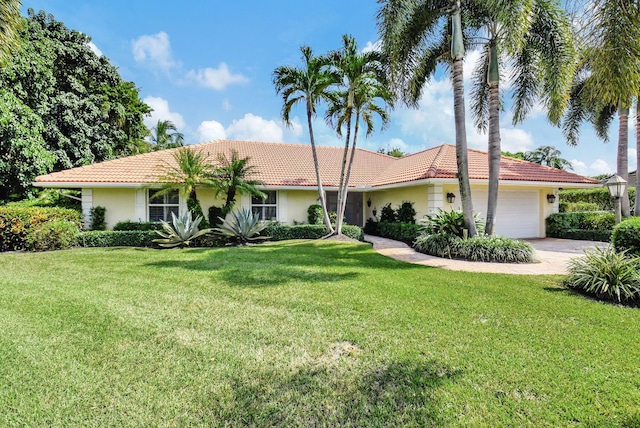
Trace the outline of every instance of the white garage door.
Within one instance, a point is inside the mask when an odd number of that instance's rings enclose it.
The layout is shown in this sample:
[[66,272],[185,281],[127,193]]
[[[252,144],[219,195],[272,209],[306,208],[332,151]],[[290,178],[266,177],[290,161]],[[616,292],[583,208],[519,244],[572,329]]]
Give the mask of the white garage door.
[[[531,238],[540,237],[540,210],[539,191],[533,190],[504,191],[499,190],[498,205],[495,223],[495,234],[502,236],[516,238]],[[484,221],[486,216],[487,204],[487,191],[472,189],[472,193],[473,207],[475,212],[479,212]]]

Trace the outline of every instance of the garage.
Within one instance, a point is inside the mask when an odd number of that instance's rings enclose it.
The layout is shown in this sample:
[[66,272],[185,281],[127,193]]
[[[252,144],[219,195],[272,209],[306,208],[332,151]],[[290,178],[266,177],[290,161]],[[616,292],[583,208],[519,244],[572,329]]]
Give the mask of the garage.
[[[535,238],[540,237],[540,196],[538,190],[499,190],[498,204],[495,225],[495,234],[502,236],[514,238]],[[488,194],[486,190],[472,189],[472,198],[474,211],[479,212],[484,222],[486,216]]]

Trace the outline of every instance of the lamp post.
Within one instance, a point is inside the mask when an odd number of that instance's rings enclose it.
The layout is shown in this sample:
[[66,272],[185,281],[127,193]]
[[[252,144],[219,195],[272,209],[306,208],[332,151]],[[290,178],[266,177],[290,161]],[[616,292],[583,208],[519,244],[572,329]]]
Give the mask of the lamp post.
[[614,175],[609,179],[607,180],[606,185],[612,197],[614,198],[615,208],[616,224],[621,223],[621,206],[620,199],[624,193],[627,181],[618,175]]

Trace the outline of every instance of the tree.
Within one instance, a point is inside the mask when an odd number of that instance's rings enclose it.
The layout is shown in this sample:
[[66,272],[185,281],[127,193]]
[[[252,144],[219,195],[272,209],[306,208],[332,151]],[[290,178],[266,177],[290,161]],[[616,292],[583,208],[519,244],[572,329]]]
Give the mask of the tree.
[[19,45],[19,39],[18,35],[22,22],[20,14],[20,10],[21,0],[4,0],[0,7],[0,64],[4,64],[6,60],[10,58]]
[[541,146],[533,151],[528,151],[524,153],[524,160],[562,170],[573,170],[571,163],[567,160],[560,157],[561,153],[559,150],[551,146]]
[[323,212],[324,222],[327,228],[327,233],[331,234],[334,232],[328,212],[325,194],[323,188],[312,123],[312,119],[316,117],[316,108],[318,103],[329,100],[332,85],[338,83],[338,76],[328,69],[328,62],[326,57],[315,57],[310,47],[303,45],[300,49],[302,53],[303,67],[297,68],[290,66],[283,66],[276,68],[273,74],[273,81],[277,93],[282,95],[283,100],[282,119],[287,126],[291,126],[290,114],[292,109],[296,104],[304,102],[306,110],[307,123],[318,189],[318,196]]
[[[181,147],[174,150],[172,154],[172,162],[166,162],[160,166],[161,174],[158,180],[161,185],[161,189],[156,195],[162,195],[174,190],[178,190],[183,198],[187,198],[187,204],[188,208],[196,218],[200,216],[204,217],[197,195],[197,188],[201,186],[208,187],[214,187],[214,182],[213,177],[216,171],[214,166],[208,159],[208,155],[201,151],[194,148],[185,147]],[[208,227],[205,220],[204,228]]]
[[513,123],[517,124],[523,121],[536,100],[541,100],[547,109],[549,122],[558,125],[566,105],[574,66],[574,52],[569,23],[557,1],[541,0],[526,0],[515,2],[484,1],[481,7],[476,7],[474,20],[482,24],[488,39],[484,46],[480,60],[474,74],[474,88],[472,94],[472,109],[477,129],[488,133],[489,183],[485,231],[488,235],[493,233],[497,207],[500,166],[500,112],[502,104],[500,92],[501,67],[508,63],[513,66],[513,92],[514,108]]
[[223,214],[225,215],[229,213],[235,204],[235,200],[237,193],[247,193],[264,199],[268,196],[257,187],[263,184],[261,181],[249,178],[257,172],[255,166],[249,164],[250,157],[241,158],[237,151],[233,150],[230,157],[220,152],[217,157],[217,166],[211,178],[213,188],[216,189],[216,196],[225,195],[225,203],[223,207]]
[[158,120],[157,125],[151,129],[150,138],[153,145],[153,150],[162,150],[172,148],[182,147],[184,142],[184,135],[178,131],[174,123],[168,120]]
[[406,154],[398,147],[393,147],[386,149],[382,147],[376,152],[383,154],[394,157],[399,158],[403,158]]
[[[374,130],[374,115],[380,116],[383,130],[387,125],[390,119],[386,110],[387,105],[393,105],[392,95],[388,88],[388,84],[381,53],[376,51],[359,52],[356,39],[349,35],[343,35],[343,45],[341,49],[330,54],[332,67],[339,76],[344,88],[333,93],[331,102],[325,116],[328,122],[341,137],[345,127],[346,133],[338,191],[337,208],[336,233],[341,236],[348,193],[348,186],[355,154],[360,122],[361,120],[367,128],[366,133],[368,137]],[[375,103],[381,101],[386,105],[382,108]]]
[[[46,145],[46,150],[55,157],[54,164],[44,171],[59,170],[141,152],[148,151],[148,144],[143,141],[148,132],[143,122],[144,115],[150,113],[150,108],[140,100],[138,92],[133,83],[124,81],[105,56],[98,57],[88,46],[91,39],[85,34],[70,30],[51,16],[41,12],[37,14],[29,9],[28,18],[23,18],[20,33],[19,48],[0,71],[0,87],[22,106],[11,109],[17,114],[26,115],[15,120],[25,124],[32,115],[38,116],[43,126],[39,132]],[[6,152],[1,152],[0,157],[6,156]]]
[[[466,11],[474,6],[474,2],[457,0],[385,0],[378,14],[378,22],[384,51],[388,59],[388,70],[397,95],[409,106],[416,107],[426,83],[435,72],[438,64],[444,63],[450,67],[454,96],[454,115],[456,138],[456,152],[459,188],[465,224],[470,236],[474,236],[476,232],[469,181],[467,143],[465,117],[463,70],[464,42],[462,19],[464,5]],[[467,26],[464,30],[470,35],[474,30],[474,26]]]

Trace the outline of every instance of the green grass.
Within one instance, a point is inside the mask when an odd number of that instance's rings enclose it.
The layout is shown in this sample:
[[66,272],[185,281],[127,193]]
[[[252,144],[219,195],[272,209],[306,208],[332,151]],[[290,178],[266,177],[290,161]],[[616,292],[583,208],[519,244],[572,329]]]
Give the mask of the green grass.
[[0,426],[638,426],[640,422],[640,310],[596,302],[559,288],[560,276],[517,276],[461,273],[407,264],[381,257],[364,244],[283,242],[243,248],[169,250],[127,249],[80,249],[54,252],[0,254]]

